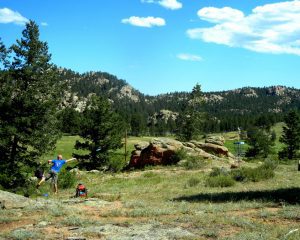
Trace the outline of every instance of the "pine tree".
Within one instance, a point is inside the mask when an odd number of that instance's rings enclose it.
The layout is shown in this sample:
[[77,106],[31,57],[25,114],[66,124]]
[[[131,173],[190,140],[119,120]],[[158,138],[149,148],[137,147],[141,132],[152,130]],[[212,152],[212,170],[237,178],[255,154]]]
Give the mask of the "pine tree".
[[[57,129],[55,113],[58,105],[62,97],[62,88],[58,81],[58,77],[56,69],[50,62],[51,57],[48,51],[47,43],[39,40],[39,30],[37,25],[34,21],[29,21],[22,33],[23,37],[8,49],[7,51],[1,43],[1,59],[0,98],[0,185],[6,188],[11,188],[23,184],[27,174],[31,172],[30,168],[35,165],[37,158],[54,147],[59,133]],[[11,53],[12,57],[8,55]]]
[[271,133],[265,129],[258,128],[256,127],[252,127],[248,132],[248,140],[247,142],[250,147],[248,149],[246,153],[247,158],[248,157],[254,157],[258,156],[265,157],[265,158],[271,153],[272,147],[273,145],[274,147],[274,140]]
[[81,166],[88,169],[98,168],[106,164],[109,158],[109,152],[112,150],[116,150],[122,146],[122,139],[124,135],[124,131],[125,127],[124,123],[119,116],[112,110],[111,105],[108,100],[100,97],[93,96],[83,112],[83,115],[80,134],[79,134],[85,141],[76,141],[75,148],[87,151],[87,154],[76,154],[75,157],[81,161]]
[[279,152],[279,158],[284,159],[284,158],[293,159],[297,156],[297,152],[300,148],[300,120],[299,116],[295,110],[292,110],[286,115],[284,119],[285,125],[283,128],[283,133],[281,137],[280,138],[280,142],[285,144],[286,145],[283,150]]
[[185,107],[183,111],[179,116],[177,123],[178,128],[177,132],[177,136],[180,140],[184,141],[188,141],[192,139],[197,138],[203,131],[204,114],[202,109],[203,105],[203,97],[201,89],[201,86],[197,83],[190,94],[189,93],[189,98]]

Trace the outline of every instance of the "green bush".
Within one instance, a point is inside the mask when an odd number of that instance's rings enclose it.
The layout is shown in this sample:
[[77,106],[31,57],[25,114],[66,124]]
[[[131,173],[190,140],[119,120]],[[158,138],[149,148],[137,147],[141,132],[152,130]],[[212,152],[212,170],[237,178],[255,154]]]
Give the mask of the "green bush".
[[196,169],[200,169],[206,166],[207,164],[207,162],[202,158],[198,156],[188,156],[186,160],[186,162],[184,162],[183,167],[184,165],[185,169],[189,170]]
[[256,168],[242,168],[234,170],[231,173],[232,178],[237,181],[249,181],[256,182],[272,178],[275,176],[274,170],[277,166],[277,162],[276,164],[275,162],[270,160],[266,160],[262,165]]
[[174,155],[171,156],[171,161],[172,163],[176,163],[180,161],[181,160],[186,159],[188,155],[187,156],[187,151],[184,149],[182,148],[180,149],[176,151],[175,151]]
[[200,179],[199,178],[191,177],[188,181],[186,185],[186,186],[191,187],[193,187],[199,184],[200,183]]
[[58,180],[58,184],[60,188],[65,189],[74,187],[77,180],[76,179],[76,173],[68,171],[64,169],[59,173]]
[[17,194],[22,195],[26,197],[28,197],[36,194],[36,182],[26,181],[24,185],[21,187],[16,188],[15,191]]
[[234,185],[235,183],[234,179],[229,175],[225,176],[226,175],[220,175],[216,176],[211,176],[206,179],[205,186],[210,187],[229,187]]
[[220,168],[214,167],[212,170],[212,171],[209,176],[212,177],[216,176],[223,175],[225,176],[229,174],[229,170],[225,169],[224,167]]
[[109,170],[113,172],[119,172],[123,170],[127,165],[128,164],[127,160],[125,163],[125,159],[124,154],[110,154],[109,157],[108,164],[107,162],[108,168]]

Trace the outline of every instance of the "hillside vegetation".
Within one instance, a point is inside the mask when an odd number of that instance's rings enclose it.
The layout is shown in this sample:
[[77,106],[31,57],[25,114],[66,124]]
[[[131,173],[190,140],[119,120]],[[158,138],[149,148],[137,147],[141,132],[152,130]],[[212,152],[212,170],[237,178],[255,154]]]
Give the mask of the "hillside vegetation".
[[[99,172],[89,172],[79,171],[76,175],[76,183],[83,183],[88,187],[88,198],[73,199],[76,184],[72,187],[67,189],[61,189],[58,195],[51,194],[49,185],[44,185],[37,193],[37,203],[22,209],[7,209],[1,210],[0,225],[0,236],[4,239],[67,239],[71,237],[90,239],[233,239],[299,239],[300,235],[299,228],[300,211],[299,206],[300,201],[299,174],[296,161],[289,164],[279,164],[275,170],[275,177],[270,179],[257,182],[246,181],[237,183],[233,186],[225,188],[214,188],[206,186],[206,181],[210,173],[211,165],[205,165],[198,169],[187,170],[183,167],[178,166],[160,167],[149,167],[141,171],[132,171],[112,174]],[[71,153],[65,149],[71,149],[76,137],[67,136],[60,140],[55,151],[62,151],[66,156]],[[262,163],[244,163],[244,167],[255,168]],[[131,138],[128,142],[131,147],[137,141],[149,139]],[[219,163],[213,163],[216,167]],[[47,204],[42,203],[46,200]]]

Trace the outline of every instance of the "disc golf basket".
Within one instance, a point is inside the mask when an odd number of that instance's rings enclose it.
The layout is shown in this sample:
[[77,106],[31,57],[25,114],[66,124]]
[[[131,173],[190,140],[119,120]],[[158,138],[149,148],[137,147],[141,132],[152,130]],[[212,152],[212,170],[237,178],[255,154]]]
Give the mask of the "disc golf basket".
[[244,152],[243,145],[246,144],[242,141],[236,141],[238,142],[234,142],[236,155],[238,159],[244,156]]

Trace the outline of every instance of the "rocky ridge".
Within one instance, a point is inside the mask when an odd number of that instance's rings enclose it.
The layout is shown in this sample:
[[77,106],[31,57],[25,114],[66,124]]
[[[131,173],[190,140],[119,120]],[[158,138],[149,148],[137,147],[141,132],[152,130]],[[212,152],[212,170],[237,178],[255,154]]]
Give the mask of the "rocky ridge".
[[135,144],[135,149],[132,153],[129,165],[129,168],[142,168],[148,165],[168,165],[176,163],[176,157],[175,159],[176,152],[182,149],[186,151],[187,155],[191,155],[199,157],[199,162],[202,159],[223,160],[226,159],[229,164],[233,164],[236,160],[235,156],[224,146],[225,139],[220,136],[215,137],[210,137],[204,140],[205,142],[192,141],[188,142],[182,142],[175,140],[167,138],[156,138],[152,139],[149,143],[142,142]]

